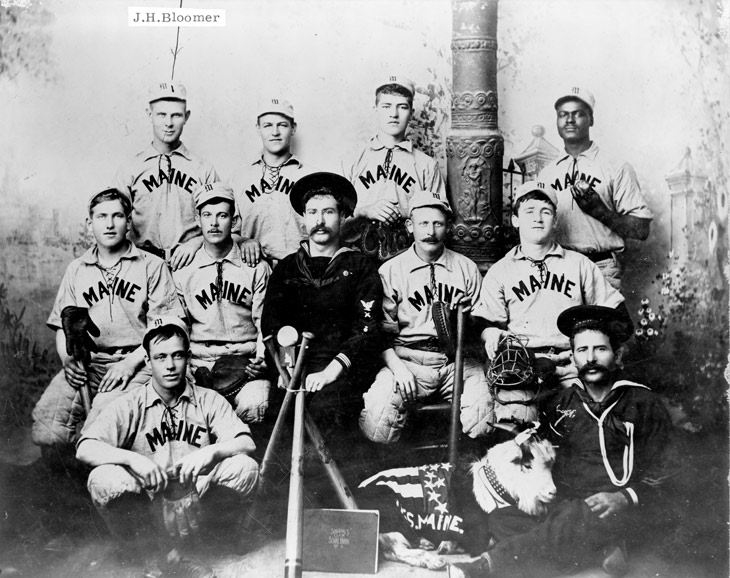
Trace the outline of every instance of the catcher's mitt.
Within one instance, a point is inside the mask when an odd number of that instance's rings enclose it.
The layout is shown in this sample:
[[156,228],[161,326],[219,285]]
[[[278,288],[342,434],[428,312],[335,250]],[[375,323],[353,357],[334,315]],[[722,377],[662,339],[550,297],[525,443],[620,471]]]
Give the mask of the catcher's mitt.
[[405,219],[401,218],[393,224],[389,224],[360,217],[356,217],[345,222],[342,233],[342,238],[345,245],[349,247],[358,249],[363,253],[375,258],[380,262],[384,262],[406,250],[412,244],[412,237],[405,225]]
[[500,390],[532,390],[539,386],[539,381],[534,369],[535,360],[533,355],[516,336],[507,336],[501,340],[496,354],[489,364],[485,372],[490,390],[495,400],[504,405],[516,404],[527,405],[534,403],[534,397],[527,399],[516,399],[508,400],[500,399],[499,394]]
[[195,380],[197,385],[203,387],[215,390],[222,395],[233,405],[235,405],[235,397],[242,388],[247,383],[247,375],[244,370],[249,364],[251,360],[250,356],[229,354],[231,355],[224,355],[217,359],[212,368],[203,367],[199,367],[194,373]]
[[67,306],[62,310],[61,315],[62,328],[66,339],[66,349],[68,354],[77,360],[88,362],[91,353],[99,350],[91,336],[97,337],[101,334],[99,329],[90,318],[88,309],[74,306]]

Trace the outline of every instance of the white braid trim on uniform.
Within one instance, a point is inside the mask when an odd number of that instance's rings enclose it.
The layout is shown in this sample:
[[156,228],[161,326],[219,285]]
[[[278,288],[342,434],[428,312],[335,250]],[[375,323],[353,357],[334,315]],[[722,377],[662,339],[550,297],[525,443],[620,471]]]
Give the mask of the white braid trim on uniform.
[[624,448],[623,463],[624,476],[620,479],[616,476],[609,462],[606,450],[605,437],[603,425],[605,419],[610,412],[619,401],[618,399],[602,413],[600,419],[593,414],[585,402],[582,402],[587,412],[598,421],[599,435],[599,441],[604,467],[611,481],[615,486],[622,487],[630,480],[633,471],[634,451],[634,424],[630,422],[622,422],[626,428],[630,440],[629,446]]

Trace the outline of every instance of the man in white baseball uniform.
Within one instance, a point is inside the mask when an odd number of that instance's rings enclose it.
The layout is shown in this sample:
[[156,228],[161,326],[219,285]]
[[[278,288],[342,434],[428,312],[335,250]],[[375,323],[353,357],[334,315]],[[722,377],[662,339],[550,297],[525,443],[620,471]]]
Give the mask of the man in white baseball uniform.
[[233,241],[231,232],[237,220],[233,190],[221,182],[201,185],[195,192],[197,219],[204,238],[203,246],[196,252],[190,265],[176,271],[173,275],[176,287],[185,306],[191,328],[191,369],[195,372],[197,385],[205,385],[212,369],[211,387],[216,387],[216,378],[223,364],[240,370],[240,377],[233,382],[227,380],[225,391],[219,390],[233,405],[238,416],[246,423],[262,421],[267,406],[270,384],[265,374],[264,349],[260,331],[260,324],[263,302],[271,270],[265,260],[252,267],[244,263],[241,247]]
[[286,100],[276,97],[265,99],[259,104],[256,127],[262,143],[262,152],[252,163],[246,166],[234,180],[234,189],[237,207],[240,212],[240,234],[246,240],[242,245],[247,263],[257,263],[261,254],[274,263],[298,250],[300,242],[308,236],[302,217],[293,210],[288,196],[295,182],[300,178],[317,170],[303,164],[300,158],[292,153],[292,141],[297,129],[293,106]]
[[184,126],[190,117],[191,112],[187,107],[187,95],[185,87],[181,83],[163,82],[152,86],[149,93],[147,113],[152,123],[153,137],[151,145],[121,166],[114,179],[113,186],[129,195],[133,207],[130,239],[139,247],[167,260],[172,268],[176,269],[189,263],[203,242],[196,220],[193,193],[199,185],[221,180],[213,165],[194,154],[182,143],[181,138]]
[[[438,301],[454,309],[460,304],[476,303],[482,279],[477,265],[469,259],[446,248],[444,242],[450,230],[452,215],[449,205],[436,194],[424,190],[410,198],[410,215],[407,225],[415,240],[411,248],[383,264],[379,270],[384,290],[383,309],[385,316],[384,329],[394,337],[393,346],[383,353],[384,367],[379,371],[372,386],[364,395],[364,408],[360,416],[360,427],[367,439],[384,444],[398,442],[408,417],[408,412],[414,402],[431,403],[451,399],[455,366],[438,337],[431,306]],[[492,404],[481,362],[466,356],[464,363],[464,388],[461,400],[461,419],[463,431],[474,439],[491,431]]]
[[[482,334],[487,357],[494,358],[505,338],[511,335],[517,336],[533,354],[550,358],[556,365],[555,374],[567,388],[577,379],[577,371],[571,361],[569,340],[557,328],[557,317],[563,310],[575,305],[599,305],[617,309],[627,322],[631,323],[622,295],[611,286],[595,264],[582,254],[563,248],[552,239],[556,220],[557,197],[554,191],[536,182],[526,182],[516,190],[511,223],[519,230],[520,242],[488,270],[482,283],[479,299],[473,311],[474,316],[482,318],[485,324]],[[495,419],[515,417],[528,420],[536,419],[536,410],[519,404],[506,406],[495,405]],[[516,401],[521,397],[529,400],[530,392],[512,392]]]
[[[77,437],[76,429],[85,418],[79,388],[85,384],[90,386],[93,397],[91,412],[86,421],[92,421],[102,408],[123,392],[143,385],[151,376],[145,367],[142,338],[151,318],[164,314],[183,316],[184,312],[177,297],[169,270],[160,258],[138,249],[126,237],[130,225],[131,206],[126,195],[115,189],[108,189],[93,195],[88,204],[87,229],[94,234],[96,244],[68,266],[47,323],[56,334],[56,348],[64,368],[53,379],[33,410],[32,438],[37,445],[60,452],[71,448]],[[62,320],[63,312],[68,307],[86,311],[91,322],[99,330],[89,360],[86,364],[69,353]]]
[[621,266],[618,256],[625,248],[625,238],[644,240],[649,236],[652,214],[640,189],[635,171],[627,162],[610,157],[590,139],[590,129],[594,122],[595,98],[591,92],[581,87],[575,87],[560,96],[555,103],[558,132],[564,143],[565,152],[542,170],[537,179],[556,193],[558,218],[554,239],[562,246],[582,253],[598,265],[614,288],[621,290]]

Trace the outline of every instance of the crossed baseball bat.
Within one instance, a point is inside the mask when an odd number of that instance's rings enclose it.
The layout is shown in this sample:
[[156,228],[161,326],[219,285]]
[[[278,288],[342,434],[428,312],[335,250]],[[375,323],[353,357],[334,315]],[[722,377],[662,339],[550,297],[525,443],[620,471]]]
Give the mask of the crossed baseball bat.
[[[294,400],[294,417],[290,480],[288,502],[286,539],[285,578],[302,578],[303,508],[303,467],[305,431],[313,445],[327,473],[338,500],[344,509],[359,509],[348,486],[327,447],[323,437],[311,416],[304,406],[304,388],[301,384],[308,347],[315,335],[303,331],[298,355],[291,374],[281,361],[273,341],[273,335],[265,338],[264,343],[275,364],[284,386],[287,390],[274,426],[260,466],[259,481],[256,492],[245,526],[246,531],[250,528],[252,522],[257,518],[259,499],[267,489],[269,468],[272,462],[289,408]],[[277,339],[286,359],[293,360],[299,335],[294,327],[286,326],[278,330]]]

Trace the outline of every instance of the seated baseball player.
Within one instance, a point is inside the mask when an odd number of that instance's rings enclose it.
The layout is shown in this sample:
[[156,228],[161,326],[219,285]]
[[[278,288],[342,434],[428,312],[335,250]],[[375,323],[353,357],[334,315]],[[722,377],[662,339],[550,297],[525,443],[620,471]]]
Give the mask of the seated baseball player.
[[[560,381],[565,387],[578,376],[570,358],[568,338],[557,329],[556,321],[559,313],[572,306],[586,304],[618,308],[626,321],[630,323],[623,296],[608,283],[596,265],[585,256],[562,247],[553,241],[557,201],[555,192],[535,182],[526,182],[516,190],[512,212],[512,223],[519,231],[520,242],[487,271],[482,284],[479,300],[473,311],[474,316],[481,318],[486,325],[481,334],[487,356],[493,360],[505,338],[516,335],[533,355],[550,359],[556,366],[552,382]],[[510,404],[495,404],[495,418],[499,420],[513,417],[529,421],[535,419],[535,407],[518,403],[530,399],[532,392],[514,390],[503,394]]]
[[97,420],[84,426],[77,448],[77,459],[93,468],[87,482],[92,501],[122,549],[133,559],[135,553],[144,554],[143,546],[160,545],[163,555],[156,568],[153,559],[144,576],[174,575],[214,578],[213,572],[193,559],[182,556],[203,527],[222,526],[220,503],[228,505],[224,512],[240,515],[244,504],[256,486],[259,467],[249,455],[255,448],[247,426],[236,416],[228,402],[214,391],[196,386],[186,380],[189,351],[189,336],[185,323],[175,316],[154,319],[144,337],[143,344],[152,377],[145,385],[122,396],[106,407]]
[[[413,146],[406,136],[409,123],[414,111],[415,84],[402,76],[389,76],[375,86],[375,107],[376,133],[360,151],[342,165],[343,174],[355,187],[358,197],[358,202],[354,212],[355,220],[347,226],[348,239],[352,236],[358,240],[358,244],[366,253],[376,255],[382,261],[408,246],[409,240],[404,230],[404,221],[410,214],[410,199],[419,191],[427,190],[446,201],[445,183],[435,160]],[[373,221],[386,225],[378,230],[367,225]],[[357,230],[363,237],[357,238]]]
[[383,290],[374,261],[357,251],[342,246],[340,234],[343,221],[351,215],[357,199],[354,188],[343,176],[319,171],[303,177],[292,188],[290,199],[294,211],[303,216],[309,238],[302,242],[298,251],[286,257],[274,268],[265,297],[262,325],[263,336],[275,335],[282,326],[292,326],[300,333],[308,331],[314,334],[306,358],[304,386],[308,392],[307,407],[326,437],[335,430],[357,432],[357,417],[362,407],[362,394],[377,369],[380,355],[385,348],[380,328]]
[[252,267],[244,263],[242,250],[233,240],[231,232],[237,220],[233,190],[222,182],[201,185],[195,192],[196,217],[203,234],[204,243],[194,256],[191,264],[174,272],[173,279],[186,310],[191,328],[191,356],[190,365],[195,374],[197,385],[215,388],[231,402],[238,416],[247,423],[261,421],[267,408],[270,384],[265,375],[264,349],[260,333],[260,321],[264,297],[271,270],[264,260]]
[[[33,410],[32,440],[43,448],[70,449],[77,438],[77,428],[85,418],[92,420],[105,405],[123,392],[143,385],[149,378],[149,372],[144,366],[144,353],[141,343],[150,318],[164,314],[183,315],[183,310],[175,292],[171,274],[160,258],[137,249],[126,237],[130,224],[131,205],[127,196],[114,188],[95,193],[89,200],[87,226],[95,240],[95,245],[70,264],[65,273],[47,324],[56,334],[56,349],[64,367],[53,379]],[[93,397],[90,416],[85,416],[79,388],[87,384]],[[79,350],[67,345],[76,323],[85,343]],[[88,331],[95,335],[93,342]]]
[[[394,345],[383,353],[385,364],[364,396],[364,408],[360,416],[360,427],[367,439],[382,443],[392,443],[399,439],[408,415],[408,409],[416,401],[425,403],[450,400],[453,391],[454,367],[453,359],[439,340],[432,308],[437,304],[455,309],[459,303],[469,305],[478,299],[481,279],[477,265],[469,259],[445,247],[444,243],[450,231],[452,213],[447,203],[428,191],[413,195],[407,227],[415,239],[411,248],[383,264],[379,270],[384,289],[383,307],[385,318],[385,329],[395,336]],[[475,438],[491,431],[492,403],[481,363],[467,356],[464,362],[464,387],[461,402],[461,420],[464,433]]]
[[300,242],[308,237],[302,217],[293,210],[288,197],[295,182],[303,176],[312,172],[312,168],[304,164],[299,157],[292,153],[292,141],[297,129],[293,106],[286,100],[279,98],[267,98],[259,104],[256,125],[262,144],[261,154],[251,163],[245,166],[241,172],[233,181],[237,207],[240,212],[240,234],[246,241],[242,244],[247,262],[256,264],[261,253],[273,263],[298,250]]
[[181,84],[176,82],[161,82],[150,87],[147,113],[151,121],[153,135],[152,144],[119,167],[112,185],[129,196],[133,204],[132,225],[129,238],[139,247],[167,260],[174,270],[189,263],[202,243],[201,233],[195,218],[193,194],[197,186],[221,180],[214,167],[190,151],[181,141],[181,135],[191,113],[188,107],[186,88]]
[[639,538],[651,521],[660,522],[663,509],[662,486],[669,472],[671,435],[670,417],[658,396],[647,387],[626,379],[617,363],[617,348],[632,332],[616,309],[597,306],[576,306],[563,311],[557,319],[557,327],[569,341],[580,379],[570,389],[558,389],[542,404],[543,420],[551,440],[556,446],[557,458],[552,472],[557,488],[557,499],[540,520],[526,515],[513,506],[495,510],[490,516],[489,525],[497,544],[473,562],[453,565],[450,569],[450,578],[475,577],[548,577],[575,573],[587,567],[601,565],[609,576],[623,576],[629,570],[623,541]]

